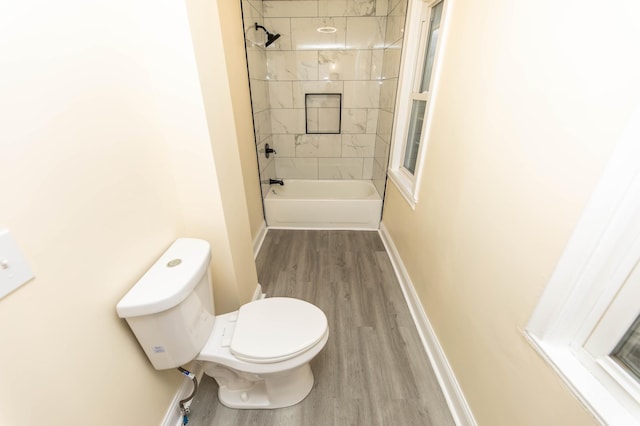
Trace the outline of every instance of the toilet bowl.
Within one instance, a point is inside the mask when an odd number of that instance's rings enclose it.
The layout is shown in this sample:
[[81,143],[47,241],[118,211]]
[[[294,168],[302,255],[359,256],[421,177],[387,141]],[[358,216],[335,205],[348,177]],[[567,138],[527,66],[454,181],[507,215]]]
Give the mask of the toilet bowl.
[[313,388],[314,378],[309,363],[322,349],[328,340],[328,324],[325,314],[316,306],[301,300],[282,297],[267,298],[244,304],[238,311],[215,316],[208,268],[211,257],[210,246],[206,241],[194,239],[180,239],[175,241],[160,258],[121,300],[117,306],[118,315],[126,320],[155,369],[176,368],[193,360],[202,361],[205,373],[215,379],[219,385],[218,399],[225,405],[232,408],[272,409],[293,405],[304,399]]
[[202,361],[205,373],[215,379],[219,385],[219,399],[225,405],[232,408],[277,408],[293,405],[301,401],[311,390],[314,380],[309,363],[323,348],[328,338],[328,329],[325,315],[316,307],[306,302],[289,298],[268,298],[243,305],[239,311],[217,316],[211,336],[196,359]]

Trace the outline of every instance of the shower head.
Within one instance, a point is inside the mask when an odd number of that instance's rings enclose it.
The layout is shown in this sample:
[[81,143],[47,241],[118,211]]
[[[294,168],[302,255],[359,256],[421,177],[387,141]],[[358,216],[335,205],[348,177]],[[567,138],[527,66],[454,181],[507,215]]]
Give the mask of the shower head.
[[279,33],[273,34],[271,34],[267,32],[268,41],[265,43],[265,48],[272,44],[272,43],[280,37],[280,35]]
[[261,29],[265,32],[267,36],[267,40],[265,43],[265,48],[272,44],[275,41],[280,37],[280,34],[276,33],[277,34],[273,34],[267,31],[266,28],[260,25],[256,22],[255,25],[255,30]]

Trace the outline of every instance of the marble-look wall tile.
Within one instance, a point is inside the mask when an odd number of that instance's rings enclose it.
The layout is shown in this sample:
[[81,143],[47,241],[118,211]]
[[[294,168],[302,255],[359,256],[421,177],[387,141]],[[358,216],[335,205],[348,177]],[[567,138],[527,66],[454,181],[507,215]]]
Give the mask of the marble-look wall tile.
[[344,97],[343,108],[377,108],[380,96],[380,83],[376,81],[346,81],[344,84]]
[[315,135],[301,134],[299,135],[295,135],[295,156],[300,158],[307,157],[318,157],[318,151],[319,147],[317,138],[314,138]]
[[379,104],[380,108],[389,111],[393,111],[395,106],[395,101],[396,91],[398,79],[396,77],[391,79],[383,80],[382,84],[380,88]]
[[[390,149],[390,146],[385,144],[383,147],[384,154],[382,156],[378,157],[377,156],[377,160],[380,164],[383,170],[387,170],[388,166]],[[373,158],[376,159],[376,157]]]
[[372,158],[364,158],[363,161],[363,173],[362,178],[365,179],[372,179],[373,173],[373,167],[374,159]]
[[254,123],[255,129],[256,139],[258,143],[263,142],[267,137],[271,136],[272,132],[271,121],[271,111],[272,110],[268,109],[255,114],[254,115]]
[[[382,156],[378,156],[374,157],[373,162],[372,179],[375,186],[379,194],[383,197],[386,179],[386,175],[388,166],[388,145],[382,144],[386,146],[386,155]],[[376,144],[376,151],[380,150],[377,145],[380,141],[378,140]]]
[[384,194],[386,175],[386,168],[381,168],[379,164],[374,160],[373,167],[372,180],[375,187],[380,196],[384,198]]
[[267,51],[267,71],[270,80],[280,81],[283,80],[317,80],[318,74],[318,60],[316,51]]
[[347,0],[324,0],[318,2],[318,16],[324,17],[339,16],[347,16]]
[[339,94],[321,94],[309,94],[305,95],[305,103],[306,107],[323,108],[340,108],[340,98]]
[[295,151],[296,157],[340,157],[342,148],[340,135],[315,135],[301,134],[295,136]]
[[[293,50],[320,50],[341,49],[345,49],[347,19],[342,17],[325,17],[321,18],[291,18],[291,44]],[[337,31],[330,33],[326,33],[320,32],[316,29],[324,27],[333,27]]]
[[[342,134],[359,134],[367,132],[367,126],[368,114],[367,109],[362,109],[344,108],[342,112]],[[375,133],[375,131],[371,133]]]
[[376,134],[381,138],[387,143],[390,143],[392,126],[393,122],[393,113],[389,111],[383,110],[378,110],[378,122]]
[[389,46],[393,44],[402,39],[404,31],[405,16],[389,16],[387,19],[384,41],[385,46]]
[[[305,93],[344,93],[344,82],[319,81],[295,81],[292,83],[294,108],[305,108]],[[344,94],[343,97],[343,109],[344,107]]]
[[380,163],[384,165],[384,160],[382,160],[388,156],[389,149],[389,145],[381,138],[376,136],[374,150],[372,157],[377,158]]
[[373,171],[373,179],[383,179],[386,173],[386,166],[382,165],[378,160],[377,158],[374,158]]
[[[388,145],[382,144],[387,146],[386,155],[374,157],[373,162],[372,179],[375,186],[379,194],[383,197],[384,195],[384,190],[386,179],[386,174],[388,166]],[[378,145],[376,150],[379,150]]]
[[259,37],[255,37],[248,35],[245,38],[245,44],[247,53],[254,50],[259,51],[264,51],[263,41],[260,41]]
[[268,99],[269,94],[267,85],[266,81],[254,79],[250,79],[250,91],[253,109],[253,112],[256,113],[266,110],[270,107]]
[[366,133],[375,134],[377,130],[377,126],[379,111],[378,109],[368,109],[367,115],[366,128]]
[[[388,8],[389,14],[391,14],[395,13],[395,9],[404,2],[406,3],[406,0],[387,0],[389,1]],[[268,3],[270,2],[266,2],[264,3]]]
[[348,17],[347,22],[346,49],[380,49],[384,47],[385,24],[386,18],[382,17]]
[[289,18],[265,18],[262,25],[267,28],[268,31],[273,34],[280,34],[279,38],[266,49],[272,50],[291,50],[291,27]]
[[362,179],[363,173],[363,158],[318,158],[318,179]]
[[347,5],[346,16],[372,16],[376,15],[376,0],[347,0]]
[[306,110],[306,130],[308,133],[319,134],[337,134],[341,133],[340,108],[314,108],[308,107]]
[[270,188],[269,179],[273,179],[277,178],[276,169],[276,165],[275,160],[272,160],[265,169],[260,171],[261,187],[263,198],[267,195]]
[[371,68],[370,79],[373,80],[379,80],[382,78],[384,67],[384,53],[386,49],[378,49],[370,51],[372,52]]
[[296,149],[295,140],[297,135],[293,134],[274,134],[272,137],[272,148],[276,150],[275,157],[279,158],[294,157],[296,156]]
[[271,108],[293,108],[293,96],[292,81],[271,81],[268,83],[269,89],[268,93],[269,97],[269,104]]
[[389,10],[388,9],[389,4],[389,0],[376,0],[375,13],[376,16],[384,16],[388,15]]
[[386,179],[379,179],[381,180],[372,179],[372,181],[377,191],[381,198],[384,198],[385,185]]
[[390,5],[388,16],[406,16],[406,14],[408,6],[408,0],[390,0],[393,4],[392,8]]
[[369,80],[372,67],[372,50],[350,50],[348,51],[319,51],[318,57],[319,65],[318,74],[320,80]]
[[376,9],[377,4],[376,0],[321,0],[318,5],[318,12],[319,16],[371,16],[377,14]]
[[318,158],[275,158],[275,164],[276,174],[278,178],[289,179],[318,179]]
[[282,1],[275,0],[271,1],[264,1],[263,4],[264,17],[313,17],[318,16],[318,1],[306,1],[286,0]]
[[244,0],[243,3],[243,8],[246,2],[247,3],[252,7],[257,10],[259,14],[263,15],[263,0]]
[[271,109],[271,129],[273,134],[290,134],[305,133],[305,126],[304,122],[305,118],[303,109]]
[[382,77],[386,79],[391,78],[396,78],[399,76],[399,72],[401,57],[401,40],[383,51],[384,52],[382,72]]
[[246,30],[256,19],[261,19],[263,15],[262,12],[262,2],[260,2],[259,8],[256,8],[255,2],[251,2],[246,0],[242,2],[242,8],[243,22]]
[[373,157],[375,148],[376,135],[372,134],[353,134],[349,135],[342,135],[342,158],[351,157]]
[[247,52],[247,58],[248,70],[250,78],[255,79],[261,80],[265,80],[267,76],[267,58],[264,50],[255,48],[257,49],[249,50]]

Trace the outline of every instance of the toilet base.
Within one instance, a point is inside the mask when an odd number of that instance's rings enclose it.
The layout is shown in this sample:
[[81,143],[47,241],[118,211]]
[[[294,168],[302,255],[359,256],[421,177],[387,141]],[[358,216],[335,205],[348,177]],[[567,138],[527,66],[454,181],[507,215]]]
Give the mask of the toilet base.
[[302,401],[310,392],[313,386],[314,377],[308,362],[296,368],[282,372],[267,374],[254,374],[242,372],[217,364],[205,362],[204,368],[207,375],[214,378],[219,386],[218,396],[221,403],[229,408],[240,409],[272,409],[292,406]]

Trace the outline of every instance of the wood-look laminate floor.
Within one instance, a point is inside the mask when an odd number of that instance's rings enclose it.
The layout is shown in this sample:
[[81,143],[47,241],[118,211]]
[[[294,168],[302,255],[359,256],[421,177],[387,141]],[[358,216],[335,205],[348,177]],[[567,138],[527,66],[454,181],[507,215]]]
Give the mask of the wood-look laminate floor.
[[273,410],[234,410],[218,403],[216,382],[205,375],[192,405],[189,426],[232,425],[288,426],[311,425],[429,425],[446,426],[454,423],[420,340],[384,247],[377,232],[343,231],[269,230],[257,260],[259,280],[267,296],[289,296],[309,301],[322,309],[327,316],[330,329],[329,339],[324,349],[311,363],[315,379],[314,388],[304,401],[292,407]]

